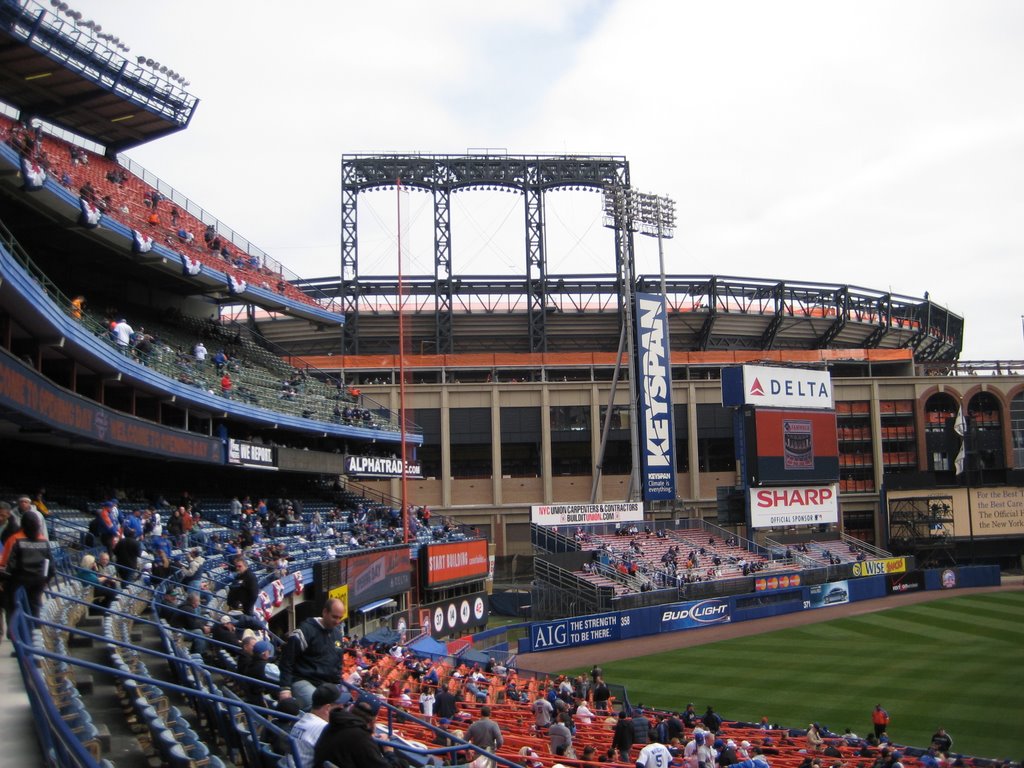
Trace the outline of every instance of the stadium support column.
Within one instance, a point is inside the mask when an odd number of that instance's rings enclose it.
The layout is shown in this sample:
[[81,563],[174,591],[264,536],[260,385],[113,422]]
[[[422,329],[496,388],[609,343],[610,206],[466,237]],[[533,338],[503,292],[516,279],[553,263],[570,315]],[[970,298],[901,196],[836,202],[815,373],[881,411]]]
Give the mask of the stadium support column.
[[358,353],[359,309],[359,292],[357,250],[357,200],[358,190],[349,174],[354,173],[348,165],[343,163],[342,170],[341,251],[341,305],[346,319],[342,333],[342,355]]
[[435,354],[450,354],[454,352],[453,331],[453,301],[450,206],[451,200],[451,188],[446,184],[433,187],[435,279]]
[[[634,501],[640,497],[640,453],[638,429],[638,395],[636,383],[636,360],[633,321],[633,296],[634,270],[633,229],[631,191],[627,186],[611,185],[605,189],[605,225],[613,228],[615,238],[617,275],[618,279],[620,311],[626,343],[629,372],[629,412],[631,455],[631,475],[626,501]],[[621,363],[621,354],[616,361],[616,376]],[[614,408],[614,402],[609,402],[609,409]]]
[[526,167],[526,175],[524,183],[526,254],[526,285],[528,308],[528,318],[529,348],[530,352],[546,352],[546,259],[544,247],[544,203],[539,164],[530,162]]

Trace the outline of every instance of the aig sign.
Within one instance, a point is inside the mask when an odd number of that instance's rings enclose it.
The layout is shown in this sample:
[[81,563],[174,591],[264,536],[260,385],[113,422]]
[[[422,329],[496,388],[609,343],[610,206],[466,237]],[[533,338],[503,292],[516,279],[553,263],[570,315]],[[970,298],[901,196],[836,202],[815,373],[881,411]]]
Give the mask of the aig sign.
[[830,410],[834,408],[830,373],[823,371],[745,365],[722,370],[722,389],[723,405]]

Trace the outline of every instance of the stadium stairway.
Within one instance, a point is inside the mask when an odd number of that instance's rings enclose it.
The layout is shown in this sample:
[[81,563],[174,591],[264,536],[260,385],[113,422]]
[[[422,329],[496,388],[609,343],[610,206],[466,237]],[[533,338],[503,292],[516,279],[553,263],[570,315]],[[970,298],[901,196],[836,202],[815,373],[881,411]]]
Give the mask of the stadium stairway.
[[[101,739],[102,757],[110,760],[119,768],[152,768],[150,763],[135,734],[126,721],[113,676],[92,675],[91,693],[86,696],[88,710],[95,722],[104,729]],[[100,665],[108,665],[109,655],[101,642],[73,642],[76,658]],[[90,609],[90,615],[80,621],[79,628],[98,635],[103,633],[102,618],[98,610]],[[151,648],[157,642],[156,631],[152,632],[153,637],[146,637],[144,632],[135,636],[141,644]]]
[[35,735],[35,724],[23,681],[15,660],[10,655],[10,642],[5,642],[0,645],[0,699],[4,703],[0,708],[0,732],[4,733],[5,755],[18,755],[17,763],[6,761],[10,758],[0,759],[0,765],[6,766],[21,765],[44,765],[42,753]]

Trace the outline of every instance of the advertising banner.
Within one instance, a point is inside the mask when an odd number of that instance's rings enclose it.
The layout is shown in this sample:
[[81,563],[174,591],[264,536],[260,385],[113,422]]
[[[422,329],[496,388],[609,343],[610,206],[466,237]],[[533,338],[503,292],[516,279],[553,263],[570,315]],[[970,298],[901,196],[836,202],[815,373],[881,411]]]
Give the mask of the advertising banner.
[[614,641],[723,623],[731,622],[731,603],[726,599],[708,599],[704,600],[647,607],[620,612],[599,614],[532,624],[530,631],[531,651],[541,651]]
[[223,444],[217,439],[165,427],[114,411],[56,386],[5,353],[0,353],[0,407],[11,409],[24,417],[46,425],[60,432],[86,438],[102,444],[124,448],[160,458],[224,464]]
[[655,294],[636,293],[636,334],[639,400],[639,431],[641,451],[641,488],[644,501],[675,499],[675,475],[673,469],[674,437],[671,394],[671,367],[667,345],[668,336],[667,315],[663,296]]
[[709,599],[695,602],[673,604],[657,607],[661,614],[660,625],[660,631],[664,632],[695,628],[714,624],[727,623],[731,621],[730,603],[726,600],[720,599]]
[[839,478],[839,455],[836,417],[834,412],[802,410],[762,410],[758,409],[748,419],[748,429],[753,429],[753,435],[748,437],[748,451],[754,451],[748,458],[749,482],[754,485],[823,482],[836,482]]
[[488,541],[481,539],[477,540],[431,544],[425,547],[426,557],[422,559],[424,566],[424,584],[430,588],[443,584],[453,583],[485,578],[489,575]]
[[899,558],[891,558],[872,560],[853,563],[853,576],[858,577],[880,575],[884,575],[892,573],[901,573],[906,571],[906,559],[901,557]]
[[831,378],[827,371],[808,370],[751,365],[724,368],[722,372],[722,397],[724,406],[744,406],[830,410],[834,408]]
[[958,581],[958,577],[957,570],[948,568],[941,571],[940,583],[942,589],[952,589],[957,587]]
[[554,621],[537,623],[530,627],[531,651],[541,651],[612,641],[620,639],[619,628],[619,613],[606,613]]
[[489,614],[488,596],[483,591],[444,601],[422,605],[419,610],[423,627],[428,630],[433,637],[438,638],[469,629],[486,626]]
[[535,505],[531,506],[531,522],[548,527],[572,525],[583,525],[601,523],[642,522],[644,513],[643,504],[639,502],[621,502],[619,503],[591,504]]
[[[402,473],[402,459],[397,457],[386,457],[350,455],[345,457],[345,474],[350,476],[363,477],[400,477]],[[415,461],[407,460],[405,464],[406,477],[422,477],[421,464]]]
[[344,619],[348,618],[349,612],[348,585],[341,585],[343,586],[336,587],[327,591],[327,599],[337,599],[341,601],[344,607]]
[[780,527],[813,524],[837,523],[839,515],[839,501],[838,484],[833,483],[824,485],[792,486],[748,489],[748,502],[752,528]]
[[801,579],[799,574],[794,574],[788,575],[785,574],[776,576],[760,577],[755,579],[755,591],[769,591],[800,586]]
[[358,607],[380,599],[389,598],[411,588],[411,564],[407,548],[403,547],[398,549],[381,552],[366,553],[345,558],[350,601],[352,606]]
[[891,594],[901,594],[907,592],[913,592],[925,590],[925,576],[923,571],[919,570],[915,570],[902,573],[891,573],[886,576],[887,591]]
[[258,469],[277,470],[276,449],[272,447],[239,440],[229,439],[227,445],[227,456],[226,460],[228,464]]
[[813,609],[848,603],[849,599],[849,586],[846,580],[833,582],[810,586],[810,602],[807,607]]

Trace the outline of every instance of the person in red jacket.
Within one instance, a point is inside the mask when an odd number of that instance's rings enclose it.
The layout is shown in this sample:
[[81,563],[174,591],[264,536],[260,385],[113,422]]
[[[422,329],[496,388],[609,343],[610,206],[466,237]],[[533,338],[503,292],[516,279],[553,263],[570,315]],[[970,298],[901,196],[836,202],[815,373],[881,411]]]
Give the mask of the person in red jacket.
[[878,703],[872,712],[872,719],[875,737],[880,737],[882,733],[887,732],[887,727],[890,721],[890,717],[887,711]]

